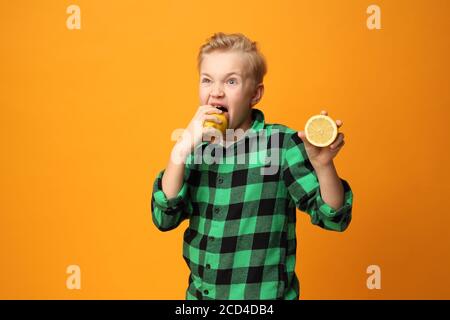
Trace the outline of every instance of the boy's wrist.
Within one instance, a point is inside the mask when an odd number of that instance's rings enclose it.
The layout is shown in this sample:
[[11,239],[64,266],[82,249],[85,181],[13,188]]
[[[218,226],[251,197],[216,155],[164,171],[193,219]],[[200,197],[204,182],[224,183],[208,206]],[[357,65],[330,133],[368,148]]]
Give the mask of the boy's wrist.
[[191,152],[191,145],[186,142],[182,140],[182,141],[177,142],[174,146],[172,150],[172,156],[174,156],[178,158],[178,159],[185,160]]
[[335,168],[333,160],[328,163],[324,164],[320,164],[312,163],[311,161],[311,164],[317,173],[318,172],[324,172],[335,171]]

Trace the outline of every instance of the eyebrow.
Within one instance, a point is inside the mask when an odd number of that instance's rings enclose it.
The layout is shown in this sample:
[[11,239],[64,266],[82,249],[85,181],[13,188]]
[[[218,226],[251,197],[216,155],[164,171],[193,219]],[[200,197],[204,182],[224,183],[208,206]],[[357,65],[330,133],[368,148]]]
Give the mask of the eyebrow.
[[[239,76],[242,77],[242,75],[240,73],[236,72],[230,72],[226,74],[225,77],[227,77],[234,74]],[[202,73],[201,75],[205,75],[206,76],[211,77],[210,75],[206,73]]]

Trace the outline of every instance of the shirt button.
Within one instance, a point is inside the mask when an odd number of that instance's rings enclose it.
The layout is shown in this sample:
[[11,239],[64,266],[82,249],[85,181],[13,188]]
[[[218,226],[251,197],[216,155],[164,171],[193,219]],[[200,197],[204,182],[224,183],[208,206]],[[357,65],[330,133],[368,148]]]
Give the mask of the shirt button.
[[218,178],[218,183],[221,184],[223,183],[223,178],[221,177]]
[[210,263],[209,265],[208,263],[206,266],[206,269],[210,269],[211,267]]
[[215,206],[214,211],[216,214],[220,212],[220,208],[216,207]]
[[216,239],[213,237],[209,237],[209,240],[214,241]]
[[206,295],[210,294],[208,293],[210,292],[206,289],[202,292]]

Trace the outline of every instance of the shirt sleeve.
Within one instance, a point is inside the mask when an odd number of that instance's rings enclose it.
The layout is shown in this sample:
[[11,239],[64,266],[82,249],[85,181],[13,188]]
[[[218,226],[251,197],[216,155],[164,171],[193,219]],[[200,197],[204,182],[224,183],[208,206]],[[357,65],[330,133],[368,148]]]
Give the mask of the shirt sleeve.
[[310,215],[312,223],[325,229],[342,232],[347,228],[351,221],[352,215],[353,193],[347,181],[340,178],[344,189],[344,202],[342,206],[336,210],[323,201],[320,191],[320,185],[315,171],[309,160],[302,140],[296,132],[287,138],[284,161],[282,170],[283,178],[289,193],[297,208]]
[[190,156],[185,166],[184,177],[182,187],[176,196],[168,199],[162,189],[162,179],[165,169],[159,172],[154,182],[151,200],[152,221],[159,230],[164,231],[168,231],[175,228],[184,220],[188,218],[192,208],[189,196],[187,180],[190,174],[189,163]]

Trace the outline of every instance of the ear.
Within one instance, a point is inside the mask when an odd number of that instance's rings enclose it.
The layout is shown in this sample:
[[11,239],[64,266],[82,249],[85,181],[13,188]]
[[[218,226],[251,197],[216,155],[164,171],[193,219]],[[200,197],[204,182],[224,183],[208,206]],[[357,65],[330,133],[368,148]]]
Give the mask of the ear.
[[250,105],[252,107],[256,105],[262,98],[264,93],[264,85],[263,83],[259,83],[254,90],[254,94],[251,100]]

